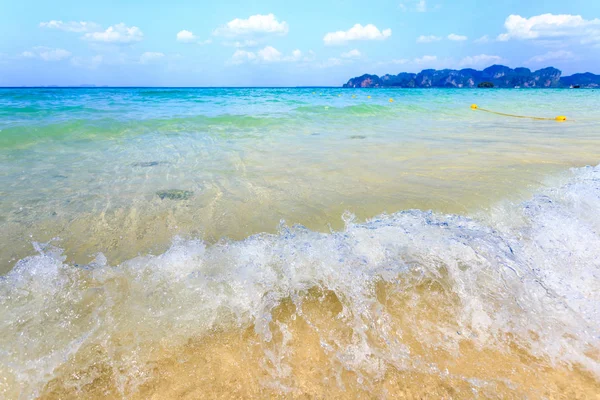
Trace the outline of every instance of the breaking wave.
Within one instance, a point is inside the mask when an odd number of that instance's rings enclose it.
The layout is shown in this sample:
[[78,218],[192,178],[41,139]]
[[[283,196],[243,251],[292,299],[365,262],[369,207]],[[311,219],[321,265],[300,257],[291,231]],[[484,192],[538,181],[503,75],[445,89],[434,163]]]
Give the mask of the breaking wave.
[[[112,266],[100,252],[89,265],[72,265],[53,244],[36,244],[37,255],[20,260],[11,272],[0,279],[0,376],[0,392],[4,398],[32,398],[40,395],[49,381],[59,378],[78,386],[75,372],[102,364],[107,366],[120,394],[126,396],[151,377],[151,364],[161,348],[182,346],[191,339],[219,332],[251,328],[264,344],[272,342],[275,334],[284,335],[279,351],[294,337],[283,322],[276,321],[275,309],[290,303],[292,318],[304,319],[315,331],[332,364],[357,373],[366,382],[376,381],[389,369],[415,370],[421,373],[440,373],[440,365],[419,362],[420,356],[409,351],[402,332],[411,330],[421,346],[456,353],[465,339],[478,348],[502,351],[515,344],[549,363],[581,367],[599,379],[600,318],[600,166],[576,169],[565,183],[539,193],[526,203],[500,205],[487,215],[472,218],[413,210],[378,216],[361,224],[345,214],[346,228],[340,232],[322,233],[283,224],[277,234],[258,234],[241,241],[224,241],[211,245],[198,240],[176,240],[165,254],[141,256]],[[313,291],[331,296],[339,306],[329,318],[344,330],[319,325],[304,308]],[[280,365],[270,371],[273,386],[285,391],[291,387],[290,372]],[[394,292],[407,298],[400,313],[397,303],[386,302],[382,292]],[[434,292],[442,295],[430,298],[427,317],[416,299]],[[411,327],[398,323],[399,314],[411,315]],[[265,360],[274,355],[265,349]]]

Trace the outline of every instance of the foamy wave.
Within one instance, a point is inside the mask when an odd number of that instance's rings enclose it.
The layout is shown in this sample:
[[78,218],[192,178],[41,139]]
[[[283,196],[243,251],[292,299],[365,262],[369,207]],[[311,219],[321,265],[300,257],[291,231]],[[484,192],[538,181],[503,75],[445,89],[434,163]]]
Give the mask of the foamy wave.
[[383,282],[410,293],[422,282],[437,282],[457,301],[437,305],[452,314],[452,320],[440,320],[436,330],[449,333],[442,336],[423,330],[419,338],[427,346],[437,346],[453,352],[462,340],[470,340],[478,346],[500,349],[506,346],[508,336],[533,354],[557,362],[578,364],[600,377],[600,365],[588,354],[600,345],[600,184],[600,166],[577,169],[565,185],[543,192],[524,204],[499,206],[488,216],[477,219],[412,210],[378,217],[364,223],[356,223],[346,215],[346,228],[342,232],[318,233],[299,226],[281,226],[279,234],[259,234],[238,242],[226,241],[209,246],[201,241],[176,240],[170,249],[162,255],[138,257],[114,267],[100,254],[87,266],[70,265],[59,250],[50,245],[37,245],[38,255],[22,259],[0,282],[0,375],[8,378],[0,382],[0,393],[9,398],[18,392],[22,398],[36,397],[62,366],[87,349],[96,349],[85,363],[105,362],[112,367],[122,393],[127,393],[149,376],[145,364],[166,344],[175,346],[215,330],[252,326],[265,343],[272,340],[273,310],[285,300],[295,303],[298,318],[303,318],[302,303],[307,291],[316,288],[334,293],[343,305],[338,317],[353,332],[349,341],[333,330],[320,329],[321,343],[332,356],[332,361],[366,376],[378,377],[384,368],[420,368],[394,331],[385,328],[391,312],[377,297],[376,285]]

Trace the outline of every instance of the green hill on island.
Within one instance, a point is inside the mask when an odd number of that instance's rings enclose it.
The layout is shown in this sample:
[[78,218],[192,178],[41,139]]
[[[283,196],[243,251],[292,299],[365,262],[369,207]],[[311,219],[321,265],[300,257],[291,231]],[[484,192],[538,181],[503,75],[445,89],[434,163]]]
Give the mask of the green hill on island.
[[553,67],[549,67],[534,71],[524,67],[512,69],[501,65],[494,65],[480,71],[473,69],[465,69],[459,70],[445,69],[441,70],[429,69],[424,70],[419,73],[409,73],[403,72],[396,75],[388,74],[381,76],[367,74],[350,79],[343,87],[348,88],[367,88],[390,87],[413,88],[471,88],[482,87],[517,88],[566,88],[570,87],[593,88],[600,88],[600,75],[589,73],[579,73],[571,76],[561,77],[562,71]]

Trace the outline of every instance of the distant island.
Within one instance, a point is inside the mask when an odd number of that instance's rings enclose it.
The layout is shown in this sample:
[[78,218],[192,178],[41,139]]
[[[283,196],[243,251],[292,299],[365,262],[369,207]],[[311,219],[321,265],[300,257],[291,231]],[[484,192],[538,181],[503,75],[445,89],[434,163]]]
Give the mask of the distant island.
[[493,87],[506,88],[600,88],[600,75],[589,73],[579,73],[569,76],[561,77],[562,71],[553,67],[544,68],[533,72],[529,69],[524,67],[514,69],[501,65],[493,65],[481,71],[473,69],[463,69],[459,70],[445,69],[441,70],[429,69],[424,70],[417,74],[403,72],[396,75],[388,74],[381,76],[367,74],[350,79],[343,87],[348,88],[369,88],[390,87],[413,88],[489,88]]

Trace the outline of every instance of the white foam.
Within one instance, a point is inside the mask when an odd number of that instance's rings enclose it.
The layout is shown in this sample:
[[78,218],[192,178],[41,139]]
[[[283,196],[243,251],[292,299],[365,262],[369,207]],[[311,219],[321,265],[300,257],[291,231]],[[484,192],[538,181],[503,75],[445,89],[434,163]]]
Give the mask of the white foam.
[[[409,369],[417,365],[395,332],[387,329],[388,312],[375,295],[374,284],[379,281],[395,282],[398,276],[411,271],[420,273],[423,278],[439,280],[458,296],[460,309],[451,325],[441,320],[436,330],[443,333],[460,326],[461,336],[446,334],[443,340],[424,331],[421,340],[454,352],[465,336],[481,346],[502,347],[504,334],[510,333],[533,353],[560,362],[578,363],[600,377],[600,366],[585,353],[600,344],[600,166],[573,170],[573,176],[562,186],[544,191],[524,204],[499,206],[491,215],[477,219],[412,210],[378,217],[361,224],[348,219],[345,230],[327,234],[283,225],[278,234],[259,234],[238,242],[223,242],[209,246],[200,241],[176,240],[165,254],[136,258],[117,266],[110,266],[102,254],[85,267],[70,265],[55,247],[38,245],[39,254],[19,261],[13,270],[0,280],[0,374],[11,378],[0,383],[0,392],[6,396],[20,391],[22,399],[35,397],[61,366],[85,345],[97,344],[119,378],[124,394],[147,377],[144,366],[161,343],[179,344],[217,328],[253,325],[267,344],[272,339],[272,309],[288,297],[301,308],[303,294],[314,286],[335,292],[344,307],[340,316],[354,332],[353,342],[340,345],[335,331],[320,331],[322,345],[336,362],[367,377],[381,377],[387,364]],[[272,385],[283,388],[276,380],[291,374],[286,365],[275,365]],[[278,328],[288,342],[290,333],[283,323]],[[382,339],[377,346],[368,337],[367,332]]]

